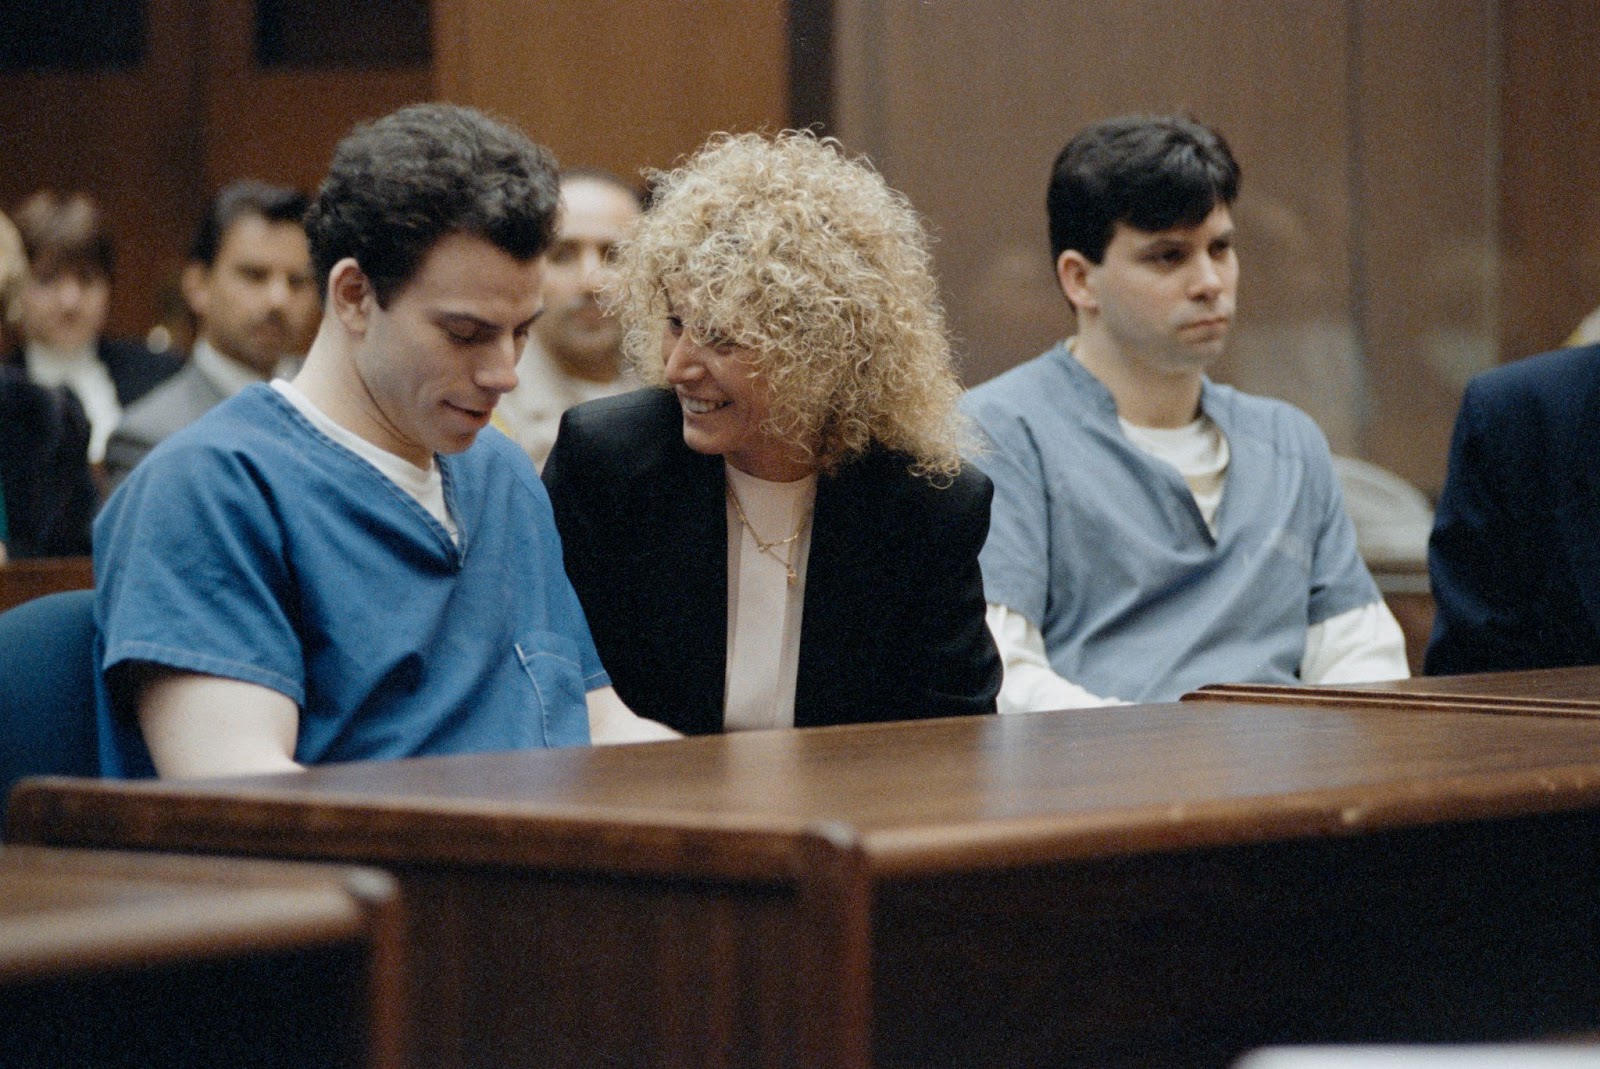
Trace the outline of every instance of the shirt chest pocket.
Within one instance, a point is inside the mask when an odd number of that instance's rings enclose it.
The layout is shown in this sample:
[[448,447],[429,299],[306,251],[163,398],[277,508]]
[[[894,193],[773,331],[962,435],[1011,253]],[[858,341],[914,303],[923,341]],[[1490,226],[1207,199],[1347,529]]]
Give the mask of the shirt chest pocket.
[[542,728],[544,745],[551,747],[588,745],[589,740],[585,682],[578,646],[565,636],[552,632],[537,631],[527,633],[514,647],[522,668],[532,685]]

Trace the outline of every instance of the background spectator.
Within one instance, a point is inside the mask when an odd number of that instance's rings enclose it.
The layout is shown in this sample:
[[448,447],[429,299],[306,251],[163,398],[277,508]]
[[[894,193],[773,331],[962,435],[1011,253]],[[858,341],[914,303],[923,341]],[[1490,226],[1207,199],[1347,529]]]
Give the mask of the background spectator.
[[111,341],[102,337],[109,304],[114,264],[113,245],[97,203],[85,193],[60,194],[46,190],[28,197],[19,208],[16,217],[29,268],[14,312],[22,343],[8,361],[25,369],[27,380],[46,386],[64,386],[74,393],[88,417],[91,431],[86,453],[91,463],[100,463],[123,410],[180,368],[180,362],[171,355],[153,353],[136,341]]

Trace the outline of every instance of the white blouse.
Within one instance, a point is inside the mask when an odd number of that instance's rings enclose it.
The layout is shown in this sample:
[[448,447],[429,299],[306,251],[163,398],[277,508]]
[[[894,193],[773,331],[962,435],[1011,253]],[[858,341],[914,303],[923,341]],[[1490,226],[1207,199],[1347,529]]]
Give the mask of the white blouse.
[[[727,663],[724,700],[724,730],[729,731],[789,727],[793,724],[805,582],[816,488],[815,475],[791,482],[764,481],[725,464],[727,485],[728,563]],[[772,548],[763,552],[750,527]],[[789,582],[789,569],[795,573],[795,582]],[[778,545],[793,534],[793,542]]]

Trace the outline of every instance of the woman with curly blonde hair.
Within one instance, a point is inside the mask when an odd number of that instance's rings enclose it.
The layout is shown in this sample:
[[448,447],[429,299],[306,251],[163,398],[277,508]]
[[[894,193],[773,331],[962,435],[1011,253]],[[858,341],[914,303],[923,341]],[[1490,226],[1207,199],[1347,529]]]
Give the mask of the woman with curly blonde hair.
[[681,167],[654,175],[655,203],[617,253],[615,297],[630,358],[650,388],[569,410],[544,470],[572,577],[615,690],[635,712],[690,734],[992,712],[1001,668],[986,626],[977,554],[986,536],[991,485],[959,460],[964,431],[954,408],[959,390],[923,227],[911,207],[865,161],[846,158],[836,143],[798,131],[772,137],[718,135]]

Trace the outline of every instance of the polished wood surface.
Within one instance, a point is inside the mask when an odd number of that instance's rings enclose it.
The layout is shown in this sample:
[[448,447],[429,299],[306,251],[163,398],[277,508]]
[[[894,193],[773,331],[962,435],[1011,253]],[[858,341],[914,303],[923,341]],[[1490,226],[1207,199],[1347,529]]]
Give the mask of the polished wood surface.
[[534,752],[320,768],[300,775],[202,783],[26,782],[13,795],[8,833],[21,841],[247,853],[379,863],[399,875],[412,911],[417,1065],[577,1064],[883,1066],[988,1064],[1219,1065],[1267,1041],[1489,1038],[1600,1026],[1600,957],[1592,902],[1600,890],[1600,729],[1582,720],[1366,709],[1177,702],[1172,705],[727,736],[623,748]]
[[394,1067],[402,1062],[399,1007],[402,996],[399,905],[394,881],[382,872],[265,862],[8,846],[0,850],[0,1045],[6,1065],[308,1065]]
[[1565,668],[1423,677],[1397,681],[1335,686],[1306,686],[1255,684],[1214,684],[1185,695],[1183,701],[1252,702],[1293,705],[1369,706],[1391,708],[1450,710],[1600,719],[1600,665]]
[[78,557],[31,559],[12,561],[0,565],[0,612],[44,595],[64,591],[94,588],[92,557]]
[[[1267,710],[1248,704],[1207,707],[1176,703],[1118,709],[861,726],[823,731],[747,733],[641,747],[554,750],[320,767],[296,775],[193,782],[77,782],[19,786],[12,802],[14,831],[56,830],[153,846],[183,841],[196,848],[226,848],[235,836],[248,836],[262,852],[463,863],[489,861],[662,875],[787,880],[801,843],[842,834],[878,875],[896,875],[1271,836],[1348,832],[1374,827],[1577,808],[1600,800],[1600,733],[1577,723],[1440,715],[1400,719],[1369,708]],[[1557,792],[1546,786],[1565,767],[1573,773]]]

